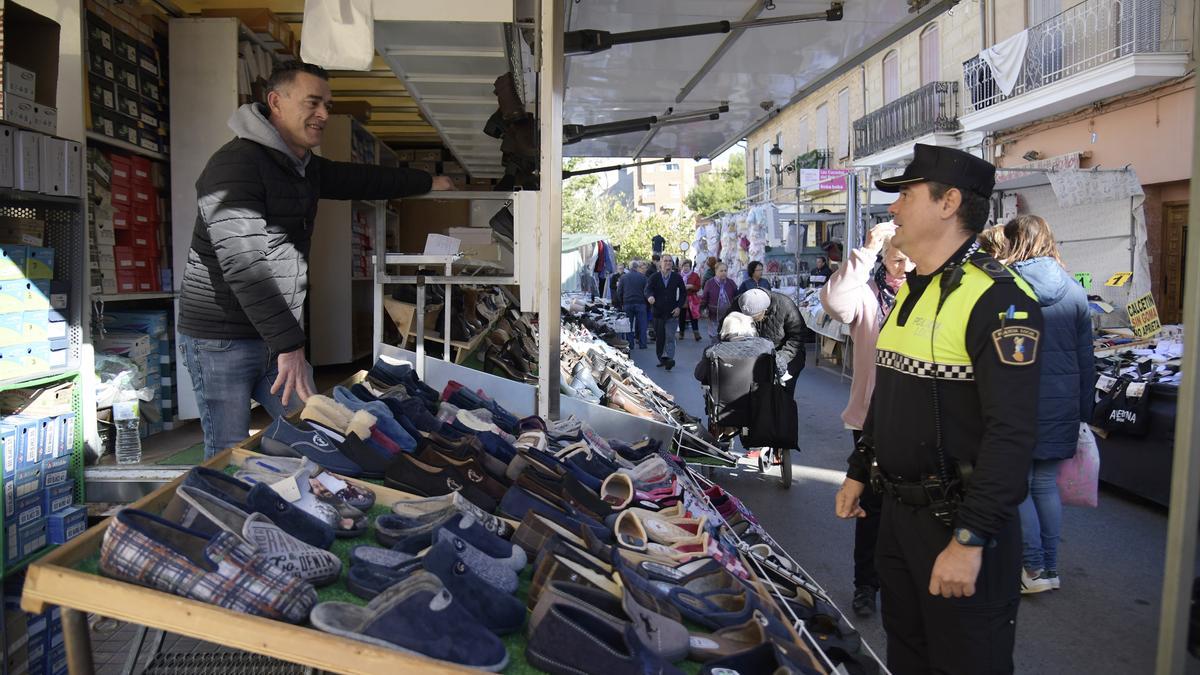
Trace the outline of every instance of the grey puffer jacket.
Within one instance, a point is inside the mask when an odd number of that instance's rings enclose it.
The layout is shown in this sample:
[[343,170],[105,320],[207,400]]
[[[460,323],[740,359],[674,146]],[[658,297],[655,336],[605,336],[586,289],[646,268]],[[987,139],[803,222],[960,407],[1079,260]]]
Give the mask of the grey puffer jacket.
[[336,162],[310,154],[301,159],[291,152],[266,116],[266,108],[260,104],[247,104],[236,111],[229,122],[238,137],[223,146],[211,157],[196,183],[198,213],[181,287],[179,332],[193,337],[224,339],[262,338],[274,354],[304,347],[303,309],[307,288],[307,267],[315,216],[319,199],[388,199],[429,192],[433,178],[423,171]]
[[1012,264],[1012,269],[1026,281],[1036,293],[1043,315],[1043,334],[1038,349],[1041,362],[1038,414],[1038,434],[1032,457],[1037,460],[1067,459],[1075,456],[1080,422],[1090,419],[1093,405],[1095,376],[1091,317],[1085,291],[1054,258],[1040,257]]

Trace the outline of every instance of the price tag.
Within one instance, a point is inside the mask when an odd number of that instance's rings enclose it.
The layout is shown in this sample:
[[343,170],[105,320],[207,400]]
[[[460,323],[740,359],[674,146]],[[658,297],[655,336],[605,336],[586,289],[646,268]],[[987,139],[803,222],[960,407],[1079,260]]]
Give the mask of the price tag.
[[1078,283],[1086,290],[1091,290],[1093,281],[1091,273],[1085,272],[1076,272],[1073,276]]
[[1123,286],[1128,283],[1132,275],[1132,272],[1119,272],[1112,275],[1105,283],[1106,286],[1113,287],[1118,287]]
[[1144,395],[1146,387],[1146,382],[1131,382],[1126,389],[1126,396],[1129,398],[1139,398]]
[[1096,388],[1106,393],[1110,392],[1117,380],[1116,379],[1106,375],[1101,375],[1097,377]]

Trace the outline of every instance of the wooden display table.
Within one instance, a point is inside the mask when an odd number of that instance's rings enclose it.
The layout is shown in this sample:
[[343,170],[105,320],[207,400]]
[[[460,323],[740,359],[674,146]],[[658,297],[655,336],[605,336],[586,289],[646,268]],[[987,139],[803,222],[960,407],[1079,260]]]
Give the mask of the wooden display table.
[[[407,349],[409,340],[416,338],[416,305],[384,297],[384,308],[395,325],[400,336],[399,346]],[[507,309],[508,305],[504,304],[500,309],[496,319],[490,320],[487,325],[468,341],[451,340],[449,344],[453,355],[453,363],[461,365],[479,348]],[[444,340],[434,329],[435,322],[429,320],[429,315],[432,311],[434,320],[440,309],[440,305],[427,307],[424,338],[425,341],[443,344]]]
[[[449,664],[328,634],[316,629],[244,614],[77,569],[81,563],[97,555],[110,519],[105,520],[28,568],[21,605],[26,612],[41,613],[51,606],[60,606],[70,674],[89,675],[94,671],[87,616],[87,612],[187,636],[336,673],[392,675],[398,672],[442,673],[479,672]],[[203,464],[219,471],[231,464],[238,465],[257,454],[246,448],[257,447],[259,434],[249,438],[243,447],[230,448]],[[131,508],[159,512],[170,502],[183,476],[132,504]],[[354,479],[345,480],[375,492],[378,505],[388,505],[414,496]]]

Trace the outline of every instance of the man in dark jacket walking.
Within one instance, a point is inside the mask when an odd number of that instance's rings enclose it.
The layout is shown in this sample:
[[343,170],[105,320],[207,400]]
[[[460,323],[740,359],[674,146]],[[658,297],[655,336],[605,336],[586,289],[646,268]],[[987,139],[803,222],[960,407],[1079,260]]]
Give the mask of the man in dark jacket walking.
[[646,278],[644,274],[645,264],[640,261],[632,261],[628,269],[621,277],[618,283],[616,295],[620,300],[620,305],[631,322],[631,331],[627,340],[631,345],[635,343],[642,349],[647,348],[647,324],[646,299],[645,294]]
[[674,356],[676,344],[676,338],[674,328],[668,328],[668,320],[680,317],[687,300],[687,292],[682,277],[674,269],[672,255],[664,254],[659,259],[659,272],[652,275],[647,280],[645,294],[653,315],[657,356],[659,361],[659,366],[670,370],[675,366]]
[[318,66],[292,61],[277,67],[269,79],[265,104],[246,104],[233,113],[228,124],[238,137],[221,147],[210,159],[197,182],[198,213],[181,288],[179,322],[180,344],[197,396],[207,458],[244,439],[248,435],[251,398],[263,405],[274,417],[292,411],[316,391],[305,354],[303,307],[306,294],[308,258],[318,199],[390,199],[452,187],[450,180],[418,171],[329,161],[310,152],[320,145],[332,98],[327,73]]

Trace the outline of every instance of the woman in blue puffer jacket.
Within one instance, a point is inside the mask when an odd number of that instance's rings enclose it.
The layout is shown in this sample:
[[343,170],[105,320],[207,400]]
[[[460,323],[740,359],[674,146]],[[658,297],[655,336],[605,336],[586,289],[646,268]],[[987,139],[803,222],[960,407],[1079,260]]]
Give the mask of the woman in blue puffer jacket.
[[1003,226],[1003,250],[997,257],[1003,260],[1031,286],[1038,298],[1044,321],[1043,335],[1039,348],[1042,363],[1039,399],[1038,440],[1032,455],[1029,495],[1019,508],[1024,542],[1022,582],[1022,594],[1036,593],[1061,587],[1057,571],[1057,548],[1061,531],[1062,508],[1056,481],[1059,463],[1074,456],[1081,423],[1091,419],[1095,380],[1091,317],[1085,292],[1063,266],[1050,228],[1044,219],[1034,214],[1016,217]]

